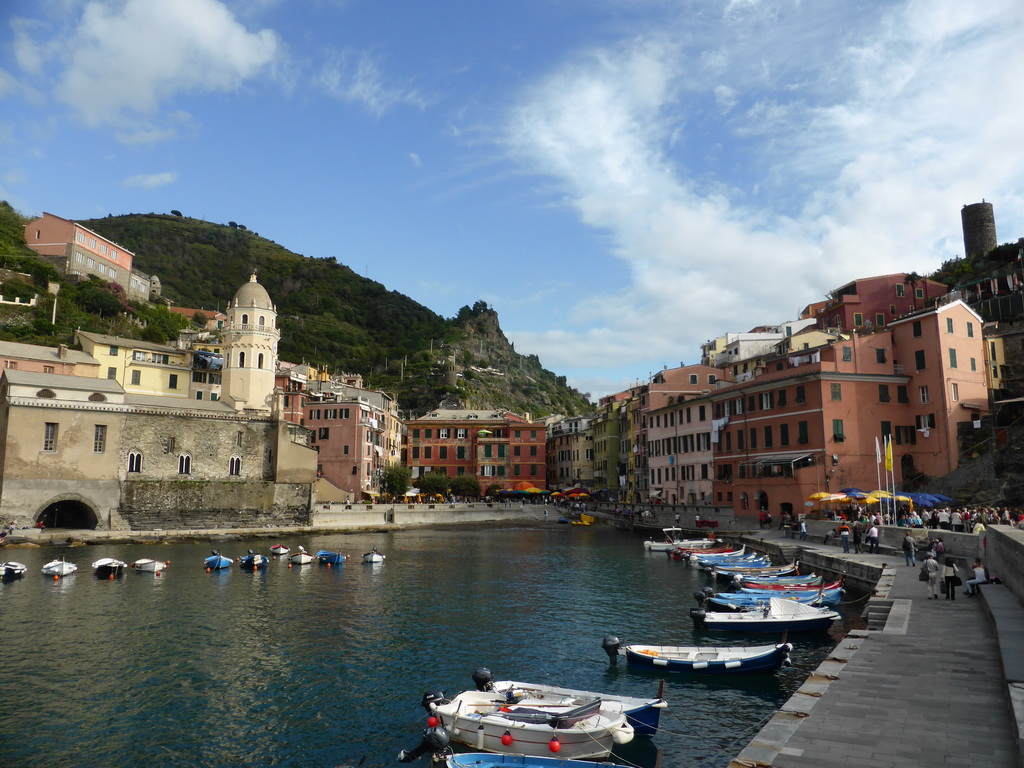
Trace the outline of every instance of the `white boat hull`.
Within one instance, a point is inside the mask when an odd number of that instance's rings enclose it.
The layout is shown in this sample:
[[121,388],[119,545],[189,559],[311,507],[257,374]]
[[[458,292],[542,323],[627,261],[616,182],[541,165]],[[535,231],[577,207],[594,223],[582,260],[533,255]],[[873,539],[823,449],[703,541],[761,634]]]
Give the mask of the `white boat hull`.
[[131,563],[130,567],[134,570],[142,572],[160,573],[167,566],[164,562],[148,559],[141,559]]
[[[450,702],[433,707],[432,711],[453,740],[482,751],[546,757],[552,755],[551,740],[557,738],[559,746],[558,757],[566,759],[601,758],[607,757],[615,745],[629,742],[634,737],[620,703],[603,702],[600,711],[566,727],[554,727],[545,723],[522,722],[515,719],[515,708],[530,708],[530,700],[522,700],[508,712],[503,696],[490,692],[465,691]],[[560,713],[548,703],[538,703],[538,707],[552,714]],[[562,710],[572,709],[572,704],[567,704]],[[507,732],[507,745],[502,740]],[[579,699],[572,699],[577,706]]]
[[55,560],[45,564],[42,568],[42,572],[46,575],[62,577],[72,574],[77,571],[78,566],[73,563],[70,563],[63,560]]

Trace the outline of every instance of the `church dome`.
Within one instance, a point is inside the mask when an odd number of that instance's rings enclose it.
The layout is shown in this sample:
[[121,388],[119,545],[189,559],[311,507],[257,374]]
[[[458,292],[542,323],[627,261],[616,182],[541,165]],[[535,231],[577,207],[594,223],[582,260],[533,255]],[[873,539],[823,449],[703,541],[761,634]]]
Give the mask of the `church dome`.
[[274,306],[266,289],[257,282],[256,274],[254,272],[250,277],[249,282],[240,287],[236,293],[232,301],[232,306],[243,307],[254,307],[274,311]]

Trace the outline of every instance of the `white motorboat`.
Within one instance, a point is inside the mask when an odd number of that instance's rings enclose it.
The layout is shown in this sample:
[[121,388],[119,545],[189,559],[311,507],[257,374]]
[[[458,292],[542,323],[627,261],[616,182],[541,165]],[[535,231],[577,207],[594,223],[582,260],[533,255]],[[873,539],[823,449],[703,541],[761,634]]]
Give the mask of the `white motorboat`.
[[74,573],[79,567],[73,563],[70,563],[62,558],[47,562],[42,568],[42,572],[46,575],[52,576],[55,578],[60,578]]
[[306,551],[303,546],[299,546],[296,551],[290,554],[288,558],[290,564],[304,565],[312,563],[317,561],[317,556]]
[[122,575],[127,565],[125,562],[112,558],[102,558],[92,563],[92,567],[97,578],[112,578]]
[[385,556],[377,551],[375,546],[370,552],[363,554],[362,559],[363,563],[383,563]]
[[705,612],[703,599],[698,599],[698,607],[689,611],[695,627],[716,630],[748,632],[772,632],[821,631],[826,630],[841,616],[831,609],[812,606],[790,599],[771,597],[762,605],[751,609],[736,612],[722,611]]
[[566,759],[606,758],[614,746],[631,742],[634,732],[628,722],[621,702],[605,701],[599,698],[567,696],[558,699],[525,697],[515,702],[508,701],[504,695],[493,691],[473,691],[464,691],[449,701],[441,692],[430,692],[424,696],[423,705],[453,740],[482,751],[540,756],[548,756],[553,752]]
[[682,528],[675,527],[663,528],[664,541],[644,540],[644,548],[649,551],[656,552],[668,552],[681,548],[689,550],[697,550],[713,548],[722,545],[715,538],[687,539],[681,538]]
[[0,578],[4,581],[10,581],[21,578],[27,571],[27,566],[22,563],[14,561],[10,561],[0,564]]
[[652,698],[644,698],[615,694],[611,694],[566,688],[540,683],[530,683],[514,681],[494,681],[490,669],[481,667],[474,671],[472,678],[479,691],[493,691],[505,697],[506,701],[514,702],[527,698],[552,702],[560,702],[567,697],[588,698],[600,698],[604,702],[617,702],[621,704],[629,725],[634,729],[634,736],[649,738],[655,736],[659,726],[661,710],[667,707],[667,702],[660,696]]
[[163,562],[152,559],[143,558],[132,562],[129,566],[131,569],[142,572],[159,573],[163,571],[169,564],[169,562]]

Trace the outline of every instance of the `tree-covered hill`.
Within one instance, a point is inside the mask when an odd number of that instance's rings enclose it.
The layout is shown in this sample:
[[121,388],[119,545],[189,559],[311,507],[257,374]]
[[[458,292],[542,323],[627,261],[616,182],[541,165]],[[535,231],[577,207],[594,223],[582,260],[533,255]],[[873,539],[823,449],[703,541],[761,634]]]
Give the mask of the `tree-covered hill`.
[[[457,318],[447,319],[399,293],[360,275],[334,259],[315,259],[296,254],[234,222],[222,225],[171,214],[129,214],[79,222],[136,253],[135,268],[160,278],[164,296],[178,306],[221,310],[254,269],[277,305],[282,333],[280,352],[282,359],[325,366],[333,372],[362,373],[368,387],[395,392],[403,409],[422,410],[436,407],[441,398],[456,396],[469,407],[503,407],[537,416],[558,413],[573,415],[590,410],[586,397],[567,387],[564,378],[544,369],[536,358],[519,356],[501,333],[496,314],[480,302],[462,310]],[[450,366],[453,360],[459,374],[452,380]]]

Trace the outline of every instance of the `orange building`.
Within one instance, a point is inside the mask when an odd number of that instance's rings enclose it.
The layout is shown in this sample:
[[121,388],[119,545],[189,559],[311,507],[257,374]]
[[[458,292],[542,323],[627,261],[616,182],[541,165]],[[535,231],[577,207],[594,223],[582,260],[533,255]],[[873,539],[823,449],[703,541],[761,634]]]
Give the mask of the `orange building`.
[[881,482],[876,445],[891,437],[895,482],[902,490],[955,470],[979,414],[988,410],[981,317],[959,300],[901,317],[885,331],[839,339],[813,350],[801,350],[769,361],[766,371],[755,379],[719,390],[709,397],[713,404],[714,503],[733,506],[738,516],[756,516],[762,508],[774,514],[803,511],[808,497],[817,492],[836,492],[848,486],[874,490]]
[[406,464],[411,468],[413,480],[428,472],[435,471],[442,472],[452,477],[466,474],[476,476],[483,491],[492,486],[512,490],[516,484],[526,481],[538,488],[546,488],[546,429],[543,421],[534,421],[504,410],[437,409],[418,419],[407,421],[407,447]]

